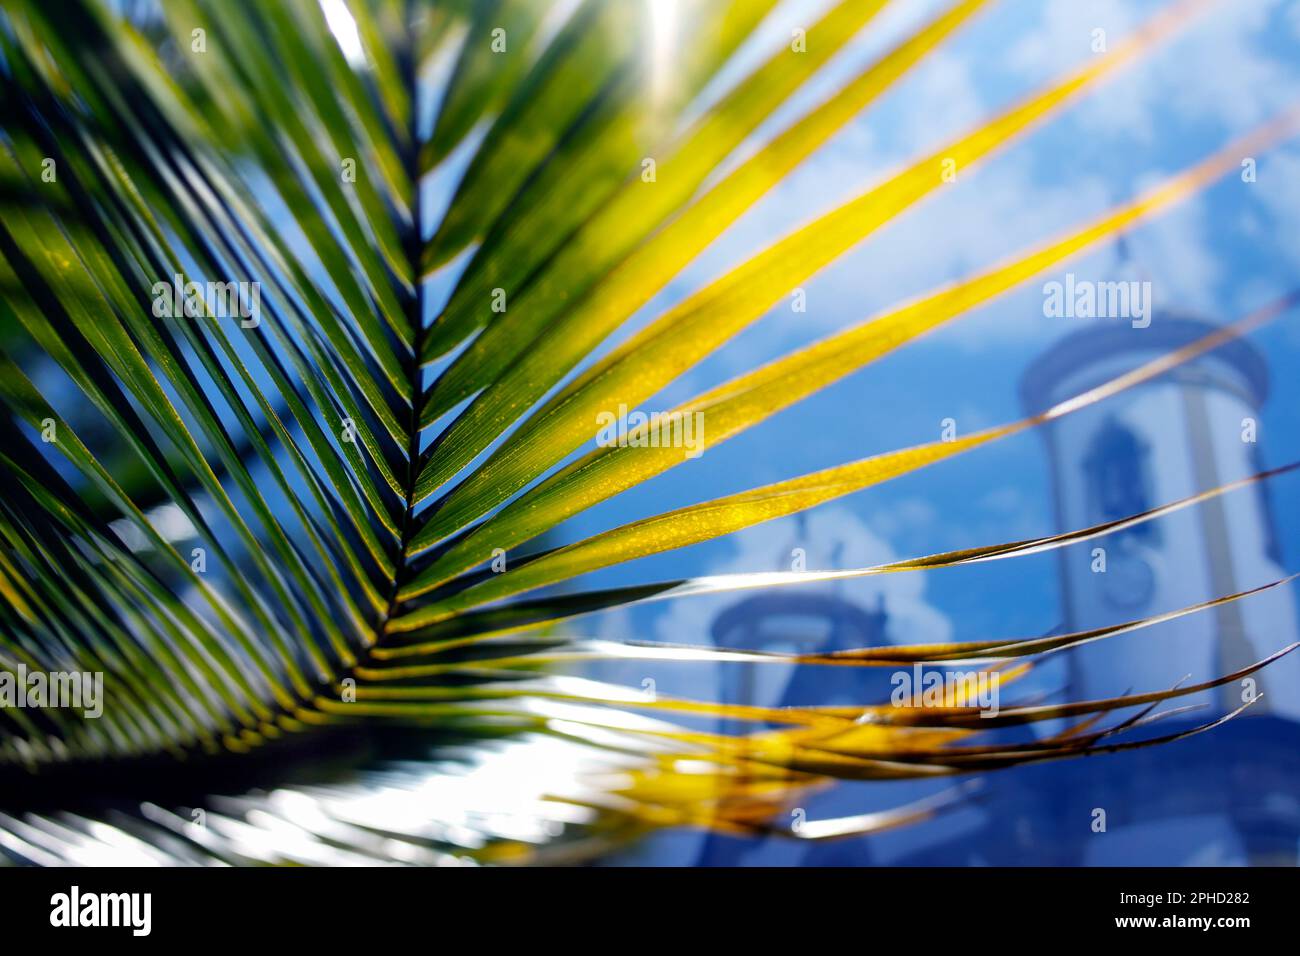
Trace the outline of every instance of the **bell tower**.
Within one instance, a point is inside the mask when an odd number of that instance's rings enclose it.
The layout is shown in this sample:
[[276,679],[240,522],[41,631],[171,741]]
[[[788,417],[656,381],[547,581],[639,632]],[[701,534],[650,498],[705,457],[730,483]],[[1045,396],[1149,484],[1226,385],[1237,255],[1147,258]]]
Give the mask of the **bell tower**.
[[[1264,436],[1257,416],[1269,389],[1264,357],[1245,340],[1235,340],[1154,380],[1051,423],[1043,429],[1050,462],[1058,527],[1068,531],[1131,515],[1261,471]],[[1064,630],[1075,631],[1149,616],[1254,587],[1284,576],[1267,481],[1213,498],[1170,516],[1059,551]],[[1113,695],[1130,686],[1136,690],[1162,688],[1189,672],[1195,682],[1236,670],[1297,640],[1296,608],[1291,588],[1281,588],[1107,641],[1104,652],[1083,648],[1070,652],[1070,697],[1080,699]],[[1065,336],[1031,366],[1022,380],[1022,400],[1028,412],[1036,412],[1214,331],[1211,324],[1197,318],[1157,313],[1147,329],[1123,323],[1098,324]],[[1300,660],[1287,657],[1254,676],[1254,690],[1265,695],[1251,711],[1300,719]],[[1240,706],[1251,688],[1233,683],[1220,689],[1215,705],[1228,711]]]

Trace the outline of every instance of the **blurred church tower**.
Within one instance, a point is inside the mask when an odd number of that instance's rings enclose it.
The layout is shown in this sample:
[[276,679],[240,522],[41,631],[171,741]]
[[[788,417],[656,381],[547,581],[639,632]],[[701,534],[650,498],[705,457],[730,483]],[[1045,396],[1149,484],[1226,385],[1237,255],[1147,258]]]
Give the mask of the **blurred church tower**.
[[[1144,385],[1055,421],[1042,430],[1048,448],[1058,528],[1076,529],[1135,514],[1264,470],[1259,411],[1268,393],[1268,376],[1265,358],[1245,340],[1235,340]],[[1261,585],[1285,576],[1272,511],[1268,481],[1221,495],[1165,518],[1059,551],[1064,631],[1075,631],[1144,617]],[[1284,587],[1156,627],[1174,634],[1173,642],[1152,639],[1150,629],[1110,639],[1103,653],[1073,652],[1069,670],[1071,699],[1102,697],[1119,692],[1117,682],[1143,690],[1165,687],[1188,672],[1196,682],[1242,668],[1298,640],[1293,589]],[[1026,410],[1034,413],[1210,333],[1214,326],[1196,318],[1156,313],[1148,328],[1135,328],[1126,320],[1105,320],[1062,338],[1029,368],[1021,383]],[[1256,691],[1265,695],[1250,711],[1300,719],[1300,655],[1289,656],[1255,675]],[[1215,703],[1227,711],[1242,705],[1243,686],[1234,682],[1222,688]],[[1097,547],[1105,549],[1105,572],[1095,571]]]

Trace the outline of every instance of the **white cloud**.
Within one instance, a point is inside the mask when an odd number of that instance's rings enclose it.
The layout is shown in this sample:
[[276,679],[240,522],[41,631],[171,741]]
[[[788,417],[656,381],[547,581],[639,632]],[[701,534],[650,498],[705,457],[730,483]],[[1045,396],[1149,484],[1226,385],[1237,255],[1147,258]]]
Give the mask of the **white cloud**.
[[[1119,76],[1106,94],[1091,96],[1080,108],[1081,123],[1086,129],[1112,136],[1122,133],[1139,142],[1151,142],[1157,119],[1173,113],[1198,122],[1214,120],[1237,129],[1259,121],[1294,96],[1293,84],[1286,82],[1288,71],[1262,51],[1256,38],[1279,3],[1254,2],[1225,4],[1191,21],[1184,29],[1144,56],[1140,63]],[[1105,29],[1108,49],[1114,50],[1143,23],[1171,7],[1172,3],[1151,11],[1120,0],[1094,0],[1088,3],[1056,2],[1045,5],[1042,21],[1020,39],[1008,55],[1008,64],[1029,76],[1040,77],[1057,64],[1083,62],[1092,55],[1093,30]]]

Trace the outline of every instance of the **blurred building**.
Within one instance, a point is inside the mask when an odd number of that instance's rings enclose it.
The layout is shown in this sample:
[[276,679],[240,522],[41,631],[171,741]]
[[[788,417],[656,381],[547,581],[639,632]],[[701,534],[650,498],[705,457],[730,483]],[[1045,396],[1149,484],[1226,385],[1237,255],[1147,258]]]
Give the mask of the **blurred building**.
[[[1264,695],[1241,719],[1175,744],[1104,757],[1027,766],[988,775],[980,798],[939,840],[917,838],[917,849],[880,858],[870,838],[796,849],[714,835],[704,840],[699,864],[1139,865],[1148,862],[1218,865],[1295,864],[1300,837],[1300,691],[1300,653],[1257,673],[1252,687],[1234,683],[1194,700],[1207,708],[1159,722],[1147,736],[1184,730],[1241,706],[1244,694]],[[1234,341],[1151,381],[1040,428],[1046,444],[1058,530],[1073,530],[1123,518],[1265,470],[1258,414],[1268,392],[1267,360],[1245,341]],[[1267,482],[1259,482],[1138,526],[1059,550],[1061,633],[1140,619],[1268,583],[1285,576]],[[1186,673],[1195,683],[1242,668],[1298,640],[1293,589],[1282,588],[1048,658],[1046,666],[1060,681],[1057,698],[1080,700],[1169,687]],[[785,651],[826,651],[886,642],[886,608],[862,609],[833,587],[812,591],[778,591],[741,600],[717,615],[712,630],[715,645]],[[1163,314],[1142,330],[1126,324],[1100,324],[1066,335],[1030,366],[1020,390],[1026,412],[1033,414],[1205,336],[1214,326],[1197,318]],[[768,704],[839,703],[864,700],[864,672],[854,668],[773,668],[728,666],[722,700]],[[1094,833],[1091,824],[1096,807],[1107,810],[1107,832]],[[1095,547],[1105,549],[1102,572]],[[862,812],[846,803],[838,812]]]
[[[826,653],[888,643],[887,632],[888,615],[883,596],[878,596],[875,608],[864,608],[850,599],[839,582],[811,588],[779,589],[744,598],[723,609],[714,619],[709,633],[714,646],[790,654]],[[750,664],[731,664],[720,671],[719,699],[723,702],[782,707],[806,706],[812,704],[850,706],[879,695],[879,689],[872,690],[869,681],[873,674],[863,668]],[[698,865],[861,865],[867,862],[861,842],[792,845],[778,837],[754,841],[710,834],[702,843],[697,861]],[[731,733],[752,733],[756,725],[729,721],[719,729]],[[806,515],[796,516],[797,532],[792,544],[807,540]],[[788,560],[790,552],[787,548],[776,555],[778,565]],[[838,564],[834,554],[830,566]]]
[[[1112,823],[1104,839],[1086,840],[1061,863],[1138,863],[1144,846],[1168,859],[1171,841],[1187,848],[1183,863],[1295,863],[1300,833],[1300,803],[1295,794],[1296,744],[1300,744],[1300,660],[1291,654],[1243,683],[1228,683],[1206,702],[1214,712],[1231,712],[1253,695],[1262,695],[1242,719],[1201,737],[1120,757],[1120,769],[1091,761],[1065,770],[1077,808],[1106,807]],[[1136,514],[1265,471],[1259,412],[1268,394],[1268,366],[1264,356],[1245,340],[1235,340],[1134,389],[1056,420],[1040,430],[1047,447],[1058,530],[1079,529]],[[1063,631],[1074,631],[1143,618],[1267,584],[1286,575],[1272,508],[1270,482],[1262,481],[1205,501],[1172,515],[1059,551]],[[1087,699],[1162,687],[1184,674],[1197,682],[1241,669],[1296,641],[1298,632],[1293,588],[1284,587],[1067,653],[1068,697]],[[1148,329],[1107,323],[1067,335],[1029,367],[1020,391],[1027,414],[1036,413],[1212,333],[1215,326],[1198,318],[1157,313]],[[1020,827],[1051,833],[1054,814],[1023,790],[1013,794],[993,783],[1008,808],[1019,806]],[[1203,711],[1161,727],[1170,732],[1209,718]]]
[[[1058,419],[1040,429],[1047,445],[1058,529],[1078,529],[1130,516],[1265,470],[1258,416],[1269,387],[1266,360],[1248,343],[1237,339],[1150,382]],[[1063,630],[1074,631],[1143,618],[1268,583],[1285,575],[1266,481],[1197,504],[1174,516],[1144,523],[1080,546],[1059,550]],[[1164,624],[1159,638],[1149,639],[1145,632],[1108,641],[1103,653],[1081,651],[1069,654],[1070,697],[1087,698],[1116,694],[1116,674],[1137,690],[1168,686],[1171,664],[1197,681],[1243,668],[1298,639],[1293,591],[1283,588]],[[1036,413],[1212,333],[1212,325],[1192,318],[1158,314],[1147,329],[1118,324],[1090,328],[1065,336],[1030,367],[1021,382],[1025,412]],[[1300,718],[1300,660],[1290,656],[1255,676],[1255,692],[1264,694],[1254,710]],[[1243,687],[1231,683],[1220,690],[1218,706],[1229,711],[1243,704]]]
[[[837,589],[829,588],[820,592],[786,589],[747,598],[727,608],[715,618],[711,632],[713,646],[743,648],[793,654],[826,653],[886,643],[887,614],[882,596],[874,610],[864,609],[841,596]],[[776,700],[775,706],[806,706],[812,703],[849,705],[862,700],[863,671],[849,667],[799,667],[791,669],[749,664],[730,667],[724,671],[722,700],[758,704]],[[769,688],[759,684],[770,674]]]

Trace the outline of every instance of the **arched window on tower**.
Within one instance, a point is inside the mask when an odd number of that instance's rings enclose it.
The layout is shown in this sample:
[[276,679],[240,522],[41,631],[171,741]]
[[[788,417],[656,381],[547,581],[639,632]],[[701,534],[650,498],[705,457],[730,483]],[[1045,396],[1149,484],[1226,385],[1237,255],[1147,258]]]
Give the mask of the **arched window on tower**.
[[[1105,421],[1091,442],[1084,463],[1087,480],[1088,507],[1091,520],[1098,523],[1119,519],[1149,510],[1152,506],[1152,486],[1149,458],[1149,446],[1130,428],[1111,415]],[[1156,522],[1146,522],[1125,530],[1122,534],[1136,539],[1149,541],[1157,539]]]

